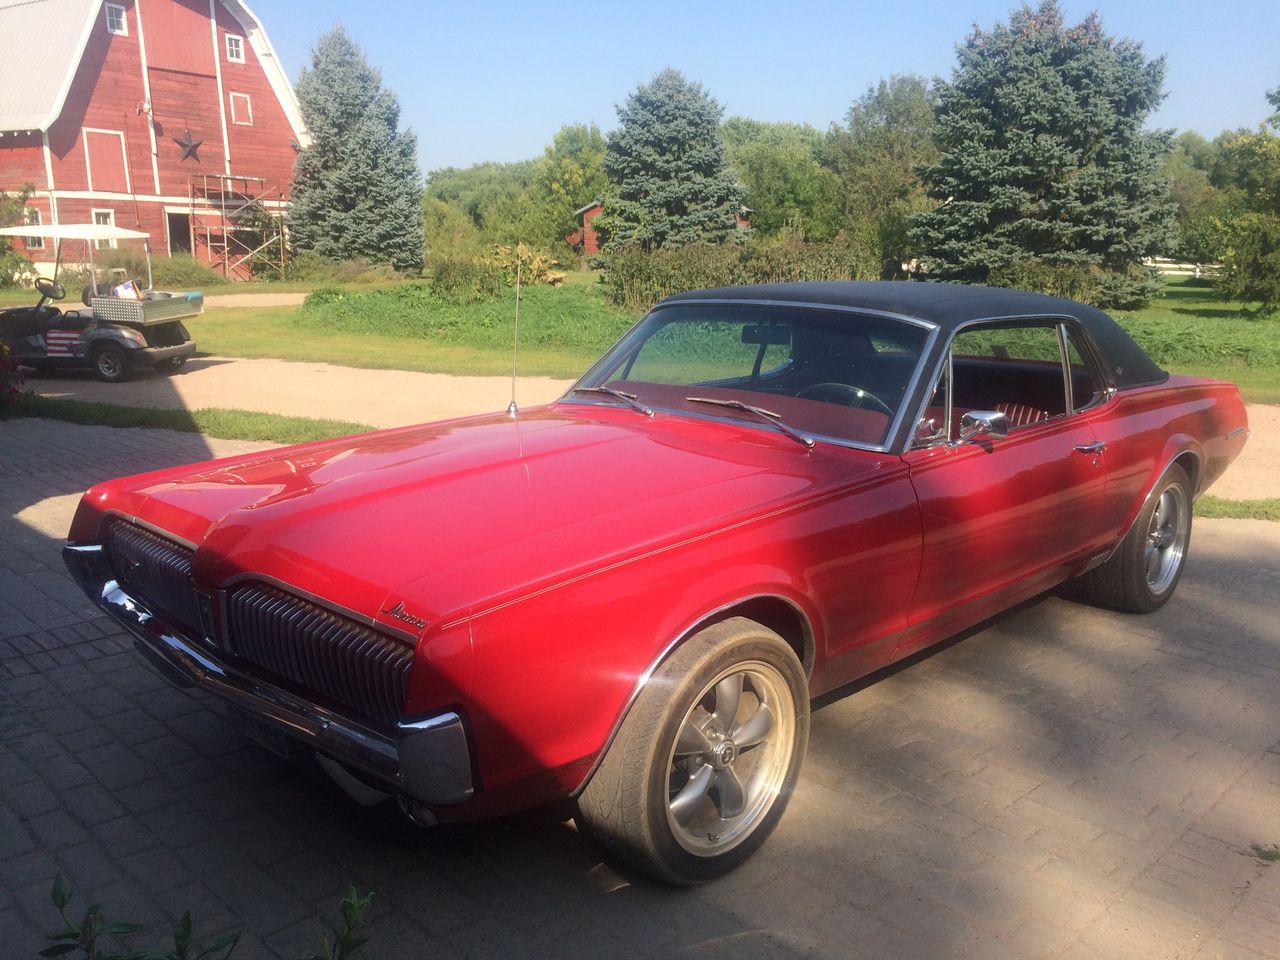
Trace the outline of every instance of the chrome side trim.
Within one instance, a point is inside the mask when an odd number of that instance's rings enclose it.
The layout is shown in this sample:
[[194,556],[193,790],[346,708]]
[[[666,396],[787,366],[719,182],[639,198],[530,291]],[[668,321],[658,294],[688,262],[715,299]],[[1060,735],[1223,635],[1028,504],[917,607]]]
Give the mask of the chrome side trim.
[[135,637],[135,646],[166,680],[179,686],[200,687],[275,726],[299,742],[426,804],[448,805],[464,801],[475,793],[469,743],[462,717],[453,711],[397,725],[393,734],[379,732],[234,669],[210,651],[201,648],[124,591],[111,576],[109,564],[101,545],[70,545],[63,549],[64,560],[74,579],[92,600]]
[[197,544],[184,538],[177,536],[171,532],[139,518],[117,510],[109,509],[104,511],[100,519],[97,535],[101,536],[102,531],[111,518],[123,520],[147,530],[155,535],[186,548],[194,552],[197,548]]

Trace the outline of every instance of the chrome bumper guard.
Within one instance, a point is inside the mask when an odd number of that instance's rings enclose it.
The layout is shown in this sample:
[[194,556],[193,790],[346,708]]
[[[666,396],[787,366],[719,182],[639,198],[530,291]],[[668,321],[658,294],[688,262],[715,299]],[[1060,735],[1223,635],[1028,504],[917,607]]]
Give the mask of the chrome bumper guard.
[[374,731],[220,662],[216,653],[185,637],[181,631],[150,612],[140,601],[126,593],[115,579],[102,545],[67,545],[62,556],[74,579],[90,598],[135,636],[135,646],[167,681],[182,688],[200,687],[274,726],[293,739],[423,803],[440,805],[457,804],[474,795],[468,741],[460,715],[451,711],[422,720],[398,724],[393,737]]

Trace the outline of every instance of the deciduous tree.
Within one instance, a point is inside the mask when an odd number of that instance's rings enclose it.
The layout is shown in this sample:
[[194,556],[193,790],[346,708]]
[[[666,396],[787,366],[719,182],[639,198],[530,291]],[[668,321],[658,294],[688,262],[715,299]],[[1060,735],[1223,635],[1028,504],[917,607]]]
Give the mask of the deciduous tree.
[[769,123],[732,116],[721,127],[727,162],[745,189],[745,203],[751,209],[750,219],[753,230],[765,236],[776,234],[785,227],[797,229],[808,239],[827,239],[838,230],[837,183],[832,173],[821,164],[819,156],[823,143],[823,133],[808,125],[789,123]]
[[379,72],[340,25],[320,37],[311,53],[310,65],[301,71],[296,86],[298,100],[312,143],[300,151],[296,162],[288,223],[296,246],[336,260],[358,256],[407,272],[421,269],[423,256],[421,181],[417,166],[416,137],[412,131],[398,129],[400,108],[396,94],[383,86]]
[[917,172],[922,165],[936,161],[939,153],[932,140],[933,116],[938,98],[922,76],[893,75],[868,89],[847,111],[845,126],[832,126],[824,148],[824,159],[839,179],[840,224],[881,266],[881,276],[891,278],[900,274],[902,263],[912,257],[908,230],[911,216],[931,206]]
[[743,206],[743,191],[725,161],[719,130],[723,109],[699,83],[690,82],[677,70],[667,68],[646,84],[641,84],[617,110],[620,127],[608,135],[604,169],[611,183],[603,214],[593,222],[611,246],[634,244],[644,249],[698,242],[721,242],[736,235],[735,217]]
[[1146,119],[1163,98],[1164,58],[1147,59],[1139,43],[1109,37],[1095,14],[1070,27],[1056,1],[1045,0],[1037,7],[1024,6],[988,32],[978,28],[957,48],[958,62],[949,82],[941,83],[935,135],[943,155],[921,175],[936,208],[914,218],[914,235],[929,272],[941,279],[983,282],[991,271],[1032,259],[1048,266],[1102,270],[1101,302],[1135,306],[1153,291],[1150,276],[1139,267],[1143,257],[1164,253],[1171,244],[1174,208],[1158,169],[1169,144],[1170,133],[1144,129]]

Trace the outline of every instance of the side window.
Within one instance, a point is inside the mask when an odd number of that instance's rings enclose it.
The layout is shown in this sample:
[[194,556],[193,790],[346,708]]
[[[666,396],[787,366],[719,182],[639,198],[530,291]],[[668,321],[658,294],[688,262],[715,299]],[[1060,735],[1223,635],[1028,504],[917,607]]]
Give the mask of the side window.
[[1081,353],[1078,343],[1079,335],[1074,333],[1069,325],[1064,325],[1064,336],[1071,373],[1072,387],[1072,408],[1074,413],[1086,409],[1102,401],[1105,397],[1105,389],[1099,382]]
[[[1094,404],[1105,395],[1077,344],[1071,340],[1069,325],[1043,320],[972,325],[956,333],[916,432],[914,446],[924,446],[957,437],[962,416],[972,410],[993,410],[1005,414],[1011,431],[1046,422]],[[1070,381],[1064,363],[1064,352],[1070,367]]]

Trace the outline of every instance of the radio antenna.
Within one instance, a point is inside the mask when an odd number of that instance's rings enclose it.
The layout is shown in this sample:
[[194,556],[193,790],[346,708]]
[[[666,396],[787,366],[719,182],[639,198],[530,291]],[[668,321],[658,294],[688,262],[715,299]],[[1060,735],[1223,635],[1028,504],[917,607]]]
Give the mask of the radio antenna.
[[517,244],[516,250],[517,258],[517,272],[515,284],[515,325],[513,341],[513,359],[512,366],[511,399],[507,409],[508,415],[514,419],[518,412],[516,399],[517,361],[518,356],[519,330],[520,293],[522,274],[522,255]]

